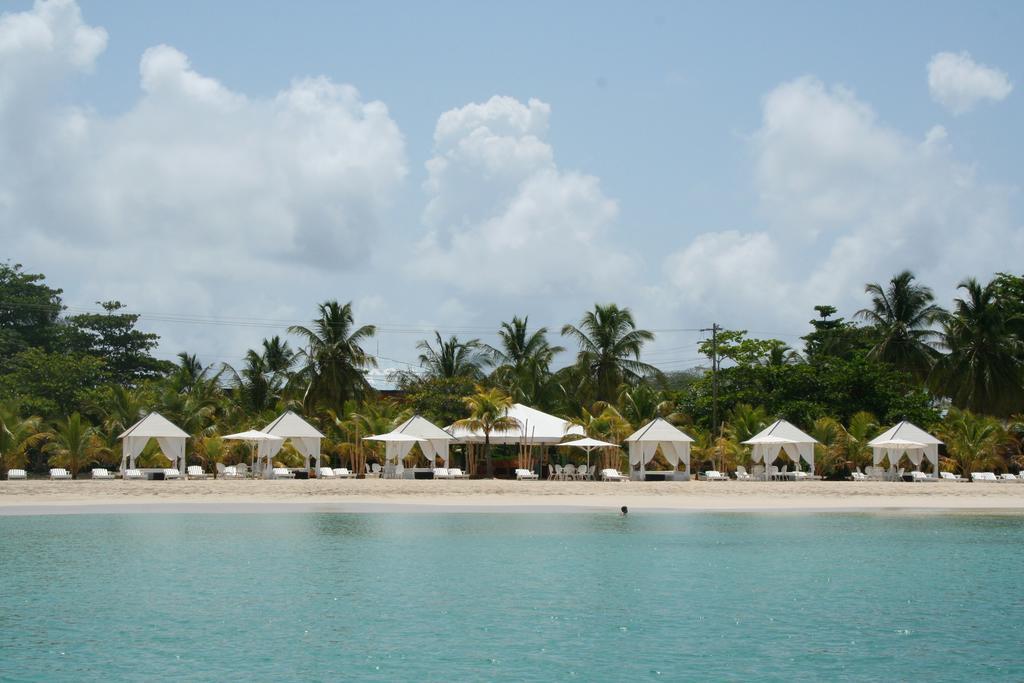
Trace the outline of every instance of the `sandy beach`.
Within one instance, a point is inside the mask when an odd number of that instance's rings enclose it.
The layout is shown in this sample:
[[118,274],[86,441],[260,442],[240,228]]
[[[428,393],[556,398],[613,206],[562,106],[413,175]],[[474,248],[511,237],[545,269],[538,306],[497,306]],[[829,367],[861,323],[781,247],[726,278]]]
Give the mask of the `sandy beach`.
[[626,504],[633,510],[721,511],[999,511],[1024,514],[1024,484],[1003,483],[987,484],[958,483],[816,482],[522,482],[498,480],[436,481],[392,480],[231,481],[213,480],[152,482],[31,480],[0,483],[0,514],[32,514],[119,511],[263,511],[267,510],[386,511],[426,508],[453,511],[549,511],[553,509],[615,509]]

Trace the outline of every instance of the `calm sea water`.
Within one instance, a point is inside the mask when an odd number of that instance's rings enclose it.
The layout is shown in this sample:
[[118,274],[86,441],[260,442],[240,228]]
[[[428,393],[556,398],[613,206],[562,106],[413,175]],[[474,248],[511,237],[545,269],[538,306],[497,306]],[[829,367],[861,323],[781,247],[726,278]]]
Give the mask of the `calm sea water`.
[[174,514],[1,517],[0,679],[11,680],[443,680],[1006,680],[1024,680],[1024,592],[1021,588],[1024,522],[1021,517],[818,514],[516,514],[290,514],[269,515]]

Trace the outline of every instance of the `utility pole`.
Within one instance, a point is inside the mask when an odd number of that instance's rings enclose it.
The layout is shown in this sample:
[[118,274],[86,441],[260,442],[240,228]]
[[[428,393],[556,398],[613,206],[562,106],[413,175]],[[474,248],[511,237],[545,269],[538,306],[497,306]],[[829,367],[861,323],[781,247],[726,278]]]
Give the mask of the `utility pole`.
[[718,353],[717,334],[722,328],[715,322],[711,328],[702,328],[700,332],[712,332],[712,368],[713,390],[712,423],[712,427],[711,432],[716,455],[718,451],[717,446],[717,440],[719,436],[718,409],[718,382],[719,360]]

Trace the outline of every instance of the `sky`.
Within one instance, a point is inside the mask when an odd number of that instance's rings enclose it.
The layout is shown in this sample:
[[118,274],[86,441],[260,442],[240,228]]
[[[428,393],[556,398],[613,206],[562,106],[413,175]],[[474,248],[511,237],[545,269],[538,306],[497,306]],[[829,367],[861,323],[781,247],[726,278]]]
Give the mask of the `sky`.
[[352,301],[357,323],[379,326],[370,349],[384,369],[416,366],[416,342],[439,332],[494,343],[497,325],[517,314],[556,333],[598,302],[630,307],[639,325],[657,334],[644,359],[670,372],[697,364],[697,343],[713,323],[798,345],[818,304],[836,305],[847,318],[868,303],[863,286],[909,268],[949,307],[961,279],[1020,271],[1024,226],[1021,200],[1024,110],[1020,91],[1024,5],[1012,2],[710,3],[668,2],[463,3],[192,1],[133,3],[93,0],[4,3],[0,29],[0,258],[46,274],[73,314],[115,298],[142,315],[141,327],[161,334],[160,357],[188,350],[206,363],[236,363],[263,339],[310,320],[322,300]]

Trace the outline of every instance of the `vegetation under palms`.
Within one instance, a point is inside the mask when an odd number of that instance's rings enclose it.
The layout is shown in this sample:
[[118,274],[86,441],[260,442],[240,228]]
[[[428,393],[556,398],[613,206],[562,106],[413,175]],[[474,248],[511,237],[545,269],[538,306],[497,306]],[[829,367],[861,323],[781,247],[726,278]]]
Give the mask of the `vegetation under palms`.
[[488,478],[493,477],[494,470],[491,450],[490,437],[492,433],[506,431],[520,428],[520,422],[506,413],[513,403],[512,398],[495,388],[488,389],[478,385],[476,393],[465,398],[465,404],[470,416],[456,422],[454,426],[476,432],[482,432],[484,436],[484,451],[486,463],[486,473]]

